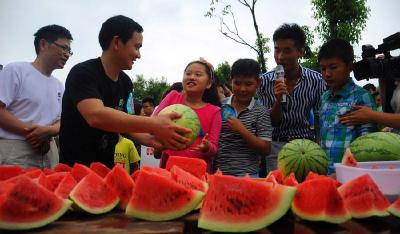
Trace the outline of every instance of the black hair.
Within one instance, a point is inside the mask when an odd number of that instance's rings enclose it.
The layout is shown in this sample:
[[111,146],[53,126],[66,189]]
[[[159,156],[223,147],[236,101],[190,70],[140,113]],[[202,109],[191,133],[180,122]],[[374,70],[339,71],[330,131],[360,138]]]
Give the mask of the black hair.
[[368,83],[362,87],[368,91],[372,91],[370,90],[375,91],[376,91],[376,89],[375,85],[371,83]]
[[230,74],[230,78],[232,79],[236,76],[240,76],[253,77],[258,78],[261,72],[261,68],[259,63],[256,60],[252,59],[237,59],[233,64],[231,68]]
[[102,25],[101,29],[99,33],[99,42],[102,49],[104,51],[108,49],[112,40],[114,36],[118,36],[124,44],[131,39],[134,32],[142,33],[144,28],[132,19],[122,15],[118,15],[110,18],[105,21]]
[[197,60],[191,62],[185,67],[184,71],[186,71],[189,66],[195,63],[197,63],[202,65],[207,69],[205,69],[208,76],[211,82],[211,87],[206,89],[203,94],[202,99],[203,101],[219,107],[221,106],[221,102],[218,93],[217,85],[215,81],[215,74],[213,68],[208,64],[202,61]]
[[152,97],[146,96],[148,97],[144,97],[142,100],[142,104],[147,102],[151,103],[154,107],[155,103],[154,98]]
[[141,110],[142,108],[142,104],[140,103],[134,103],[134,109],[135,115],[140,115]]
[[306,37],[303,29],[298,25],[294,23],[290,24],[286,23],[281,25],[278,29],[276,29],[273,35],[273,41],[289,39],[293,40],[295,42],[295,46],[299,49],[301,49],[305,48],[306,41]]
[[337,58],[341,59],[344,63],[348,64],[352,64],[354,60],[354,53],[353,48],[349,42],[345,40],[337,38],[328,41],[323,44],[320,49],[318,55],[318,61],[319,63],[321,59]]
[[166,90],[163,95],[161,99],[161,100],[165,98],[172,90],[177,90],[175,91],[180,92],[184,89],[183,88],[182,82],[176,82],[172,84],[169,89]]
[[54,42],[60,38],[64,38],[69,40],[73,40],[72,36],[69,30],[68,30],[64,27],[57,25],[48,25],[39,29],[34,35],[34,43],[36,54],[38,55],[40,51],[40,40],[43,39],[50,43]]

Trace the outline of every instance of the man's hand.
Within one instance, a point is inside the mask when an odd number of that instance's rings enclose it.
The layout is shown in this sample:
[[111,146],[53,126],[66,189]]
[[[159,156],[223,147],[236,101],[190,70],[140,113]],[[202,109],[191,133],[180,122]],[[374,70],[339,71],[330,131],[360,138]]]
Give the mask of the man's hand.
[[355,105],[350,113],[343,116],[339,118],[341,123],[345,124],[346,125],[352,125],[365,124],[373,122],[371,119],[371,115],[373,115],[375,111],[368,107],[364,106]]
[[283,80],[275,80],[273,90],[274,96],[275,96],[277,101],[281,101],[282,99],[282,95],[288,93],[286,84],[285,83]]
[[[46,144],[49,144],[49,141],[51,130],[49,126],[33,125],[32,126],[25,128],[26,133],[25,137],[27,141],[28,141],[37,153],[42,152],[43,152],[45,148],[47,148]],[[46,152],[47,153],[48,149]]]
[[174,123],[173,120],[181,118],[181,114],[174,112],[165,115],[161,115],[154,117],[156,120],[156,125],[152,133],[166,148],[174,150],[180,150],[188,148],[189,140],[181,135],[193,132],[189,129],[181,127]]

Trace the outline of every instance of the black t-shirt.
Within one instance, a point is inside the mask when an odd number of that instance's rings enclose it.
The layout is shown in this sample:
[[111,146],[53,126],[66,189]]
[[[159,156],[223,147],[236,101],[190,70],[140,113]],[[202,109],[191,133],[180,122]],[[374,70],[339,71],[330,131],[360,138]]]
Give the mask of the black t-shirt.
[[69,73],[65,85],[65,90],[62,102],[62,108],[60,134],[60,162],[65,163],[72,166],[76,162],[83,164],[88,165],[92,162],[100,162],[112,168],[114,162],[114,154],[115,146],[118,141],[118,134],[90,127],[78,110],[77,105],[80,101],[90,98],[94,98],[102,100],[104,106],[126,112],[126,103],[133,86],[131,81],[128,75],[121,71],[119,75],[118,81],[113,81],[106,75],[103,67],[100,58],[96,58],[83,62],[74,66]]

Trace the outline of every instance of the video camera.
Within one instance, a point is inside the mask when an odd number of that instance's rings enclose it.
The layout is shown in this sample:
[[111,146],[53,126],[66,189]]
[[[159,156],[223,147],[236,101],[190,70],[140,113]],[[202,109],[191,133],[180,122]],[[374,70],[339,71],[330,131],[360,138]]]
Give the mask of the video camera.
[[365,79],[378,78],[383,107],[384,112],[394,112],[390,106],[390,102],[394,88],[395,90],[394,80],[400,79],[400,56],[391,56],[390,51],[395,50],[400,48],[400,32],[398,32],[384,39],[382,44],[378,45],[378,48],[376,49],[371,45],[362,45],[362,60],[355,63],[353,69],[354,75],[356,80],[361,80]]

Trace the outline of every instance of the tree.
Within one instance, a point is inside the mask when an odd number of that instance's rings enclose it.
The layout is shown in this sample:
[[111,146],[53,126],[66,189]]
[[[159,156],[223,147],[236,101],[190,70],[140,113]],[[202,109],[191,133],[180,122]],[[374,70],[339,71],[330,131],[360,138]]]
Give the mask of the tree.
[[148,80],[145,79],[143,75],[136,75],[136,79],[134,80],[133,81],[133,85],[135,100],[135,102],[139,102],[145,97],[153,97],[156,105],[157,104],[161,101],[161,98],[164,92],[168,89],[170,85],[169,85],[164,77],[160,79],[156,78],[151,78]]
[[[251,14],[253,25],[256,35],[256,39],[255,43],[249,43],[240,35],[239,30],[237,26],[236,19],[231,5],[224,2],[220,0],[211,0],[209,11],[204,15],[209,18],[214,17],[219,18],[220,22],[220,32],[226,37],[238,43],[249,47],[256,52],[258,62],[260,63],[262,72],[266,72],[267,68],[266,64],[267,60],[264,55],[271,51],[267,45],[269,38],[264,36],[259,30],[256,18],[255,9],[256,4],[258,0],[237,0],[238,2],[249,10]],[[216,14],[216,8],[218,4],[222,5],[222,9],[220,13]],[[232,22],[230,25],[224,18],[229,15],[231,18]]]
[[[340,38],[348,41],[353,45],[358,43],[361,38],[361,33],[365,26],[371,9],[366,4],[366,0],[338,0],[334,1],[330,0],[311,0],[312,8],[314,12],[314,16],[318,23],[315,31],[324,42],[334,38]],[[302,64],[314,69],[318,68],[317,55],[319,48],[318,46],[309,56],[302,60]],[[313,41],[313,34],[309,29],[307,38],[309,41]]]
[[220,84],[224,85],[228,85],[230,77],[230,72],[231,68],[228,62],[226,61],[218,65],[217,68],[215,70],[216,76],[218,77],[219,81]]

